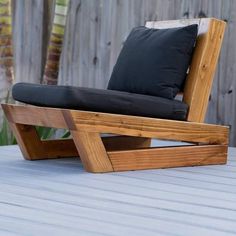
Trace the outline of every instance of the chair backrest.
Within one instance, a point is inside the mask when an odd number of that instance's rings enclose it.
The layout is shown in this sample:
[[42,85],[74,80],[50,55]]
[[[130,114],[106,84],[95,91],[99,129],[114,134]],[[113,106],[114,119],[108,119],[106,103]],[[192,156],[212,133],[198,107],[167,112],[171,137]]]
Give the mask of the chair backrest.
[[192,24],[198,24],[198,36],[192,60],[187,78],[184,87],[183,97],[183,101],[189,105],[189,109],[187,119],[187,121],[198,122],[204,122],[205,117],[206,113],[213,80],[220,51],[226,24],[224,21],[212,18],[201,18],[199,19],[187,19],[164,21],[155,21],[146,23],[146,27],[162,29],[167,28],[171,28],[185,26]]

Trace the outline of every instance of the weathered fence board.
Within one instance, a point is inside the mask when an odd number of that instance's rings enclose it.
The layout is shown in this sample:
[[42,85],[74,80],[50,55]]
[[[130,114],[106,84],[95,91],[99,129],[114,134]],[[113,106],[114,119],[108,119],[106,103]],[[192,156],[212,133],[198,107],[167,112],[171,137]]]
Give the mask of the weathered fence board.
[[[212,92],[208,111],[207,122],[229,125],[231,126],[231,145],[236,146],[236,81],[235,83],[236,69],[235,65],[236,59],[236,48],[235,44],[236,38],[236,1],[228,0],[118,0],[71,0],[65,37],[65,44],[60,66],[59,83],[72,85],[105,88],[109,79],[113,66],[124,41],[132,27],[142,25],[148,20],[158,20],[199,17],[214,17],[226,20],[228,23],[219,64]],[[14,5],[14,36],[16,76],[16,81],[20,81],[41,82],[44,64],[46,51],[46,44],[48,36],[48,30],[50,27],[51,11],[53,4],[53,0],[15,0]]]

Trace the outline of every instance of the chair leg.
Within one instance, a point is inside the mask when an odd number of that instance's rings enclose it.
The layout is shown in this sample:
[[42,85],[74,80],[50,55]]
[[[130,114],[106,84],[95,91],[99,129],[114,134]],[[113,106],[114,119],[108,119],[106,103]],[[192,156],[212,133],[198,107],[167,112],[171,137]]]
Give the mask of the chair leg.
[[28,125],[18,124],[11,122],[9,122],[10,127],[12,130],[14,134],[18,144],[23,154],[24,158],[28,160],[32,160],[37,159],[38,156],[42,156],[43,154],[41,147],[41,143],[36,130],[34,126]]
[[[35,126],[29,125],[20,124],[9,121],[9,124],[16,138],[25,159],[28,160],[36,160],[53,159],[63,157],[70,157],[79,156],[77,149],[72,139],[62,140],[40,140],[37,132]],[[102,138],[103,143],[107,150],[119,150],[139,148],[149,147],[151,139],[145,138],[122,136],[116,136],[114,137],[106,137]]]
[[86,171],[91,172],[96,172],[100,173],[107,172],[112,172],[113,168],[109,159],[103,143],[99,134],[100,133],[89,132],[85,132],[73,130],[71,132],[72,137],[79,153],[80,157]]
[[41,140],[36,130],[35,126],[29,125],[19,124],[11,122],[9,122],[9,124],[16,138],[18,144],[22,152],[25,159],[28,160],[36,160],[51,159],[63,157],[71,157],[78,156],[78,153],[76,148],[75,147],[73,140],[70,139],[66,140],[61,139],[57,140]]

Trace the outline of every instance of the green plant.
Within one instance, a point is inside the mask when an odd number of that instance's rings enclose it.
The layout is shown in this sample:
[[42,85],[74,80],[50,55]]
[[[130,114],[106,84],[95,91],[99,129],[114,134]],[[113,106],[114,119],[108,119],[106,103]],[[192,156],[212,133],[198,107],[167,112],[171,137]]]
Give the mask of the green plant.
[[36,127],[37,132],[40,138],[46,140],[44,139],[48,139],[52,138],[56,131],[56,129],[52,128],[37,126],[39,127]]
[[70,132],[67,130],[61,130],[60,135],[57,135],[57,133],[58,129],[46,127],[37,126],[39,127],[36,127],[37,132],[40,138],[46,140],[44,139],[60,138],[64,139],[69,137],[70,136]]
[[[0,132],[0,146],[9,145],[13,145],[17,144],[16,140],[8,124],[6,117],[4,115],[2,126]],[[40,138],[44,140],[49,139],[55,138],[57,129],[45,127],[37,126],[39,127],[36,127],[37,132]],[[62,130],[62,135],[61,135],[57,138],[61,138],[64,139],[69,137],[70,136],[70,132],[67,130]]]
[[12,145],[16,144],[16,140],[12,132],[11,131],[5,116],[4,115],[3,120],[2,127],[0,131],[0,146],[8,145]]

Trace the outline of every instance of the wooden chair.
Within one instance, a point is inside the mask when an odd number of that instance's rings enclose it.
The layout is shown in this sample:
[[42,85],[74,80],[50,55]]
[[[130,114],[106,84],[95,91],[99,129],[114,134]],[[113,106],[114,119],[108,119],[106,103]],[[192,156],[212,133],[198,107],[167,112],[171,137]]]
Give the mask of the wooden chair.
[[[199,27],[199,32],[195,50],[183,94],[183,101],[189,105],[187,121],[180,121],[141,117],[74,110],[21,105],[15,105],[1,104],[9,122],[11,128],[14,133],[25,159],[30,160],[49,159],[63,157],[79,156],[86,170],[90,172],[105,172],[161,168],[218,164],[224,164],[227,160],[228,134],[228,127],[204,123],[211,88],[226,25],[224,21],[211,18],[203,19],[190,19],[154,22],[147,22],[146,26],[156,28],[169,28],[198,23]],[[62,140],[40,140],[34,125],[68,129],[71,133],[72,139]],[[181,141],[193,143],[189,146],[182,146],[150,148],[150,142],[152,138]],[[119,136],[101,138],[100,133],[111,133]]]

